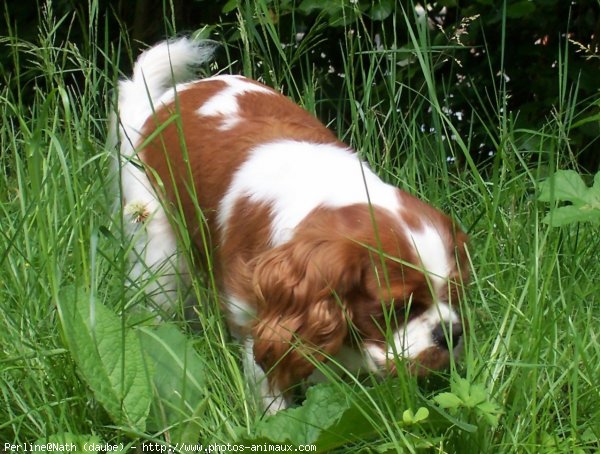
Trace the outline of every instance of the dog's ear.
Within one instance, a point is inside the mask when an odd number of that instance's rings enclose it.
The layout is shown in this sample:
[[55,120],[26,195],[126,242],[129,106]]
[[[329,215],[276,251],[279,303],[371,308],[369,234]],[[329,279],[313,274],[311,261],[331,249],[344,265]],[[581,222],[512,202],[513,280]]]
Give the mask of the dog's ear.
[[279,389],[285,390],[289,385],[309,376],[314,369],[316,361],[322,361],[328,356],[335,354],[342,345],[348,331],[347,320],[350,316],[345,301],[345,296],[360,283],[361,271],[358,266],[361,261],[353,259],[351,255],[357,253],[357,248],[349,241],[300,236],[283,245],[268,251],[258,258],[253,277],[254,288],[259,304],[257,322],[253,330],[255,359]]

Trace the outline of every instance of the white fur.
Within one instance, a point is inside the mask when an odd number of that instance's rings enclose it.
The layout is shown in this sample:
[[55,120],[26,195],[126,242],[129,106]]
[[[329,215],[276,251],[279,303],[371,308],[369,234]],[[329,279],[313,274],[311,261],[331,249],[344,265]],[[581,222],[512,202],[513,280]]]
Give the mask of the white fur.
[[163,106],[167,106],[171,105],[180,94],[189,89],[194,87],[199,81],[188,81],[190,82],[179,83],[173,88],[175,89],[170,89],[163,93],[153,104],[153,111],[149,113],[151,115],[158,109]]
[[321,144],[288,140],[283,140],[258,146],[235,174],[227,193],[220,203],[218,217],[219,226],[225,230],[233,212],[234,207],[240,198],[249,197],[252,202],[271,204],[272,220],[271,242],[274,246],[284,243],[290,239],[296,226],[314,209],[320,206],[335,208],[360,203],[370,203],[390,211],[394,217],[400,205],[397,189],[381,181],[357,155],[348,149],[332,144]]
[[250,82],[249,80],[242,76],[232,75],[220,75],[204,79],[198,82],[222,81],[228,85],[223,89],[204,102],[201,107],[197,110],[198,115],[212,117],[223,117],[218,129],[224,131],[234,128],[241,120],[238,115],[239,109],[238,96],[242,95],[249,92],[256,92],[273,95],[276,94],[273,90],[267,88]]
[[[194,77],[190,66],[206,61],[212,54],[212,46],[200,45],[184,38],[171,42],[164,42],[141,54],[134,67],[132,79],[119,82],[118,115],[111,120],[113,137],[110,142],[120,143],[120,169],[122,196],[126,204],[124,210],[128,232],[134,243],[132,258],[133,266],[129,276],[133,283],[144,286],[144,291],[153,298],[154,302],[167,309],[174,300],[179,276],[186,279],[185,266],[178,256],[175,234],[147,176],[139,161],[136,148],[140,145],[142,128],[160,103],[169,102],[175,97],[174,85]],[[132,218],[126,213],[135,214]],[[180,85],[179,90],[186,89]]]
[[132,79],[119,82],[119,98],[118,107],[120,131],[119,132],[122,143],[121,150],[123,156],[132,157],[140,140],[142,127],[155,110],[161,97],[169,92],[173,93],[176,84],[192,79],[194,74],[191,69],[193,65],[201,64],[210,58],[213,50],[211,46],[202,46],[190,40],[184,38],[174,41],[160,43],[140,55],[134,66]]
[[[234,296],[228,296],[224,298],[229,315],[228,319],[230,323],[238,327],[243,328],[249,327],[256,319],[256,311],[254,307],[243,300]],[[236,335],[239,333],[233,333]]]
[[[385,350],[381,348],[381,346],[371,343],[367,343],[363,345],[363,353],[368,369],[369,370],[380,375],[384,374],[386,368],[386,364],[389,360],[394,358],[393,354],[389,357]],[[401,356],[401,353],[398,354]]]
[[250,82],[245,78],[241,76],[229,75],[224,75],[203,79],[203,83],[217,80],[227,83],[227,87],[223,89],[204,102],[197,112],[200,116],[218,116],[231,117],[236,115],[239,110],[239,105],[236,97],[249,92],[258,92],[266,94],[275,94],[274,91],[267,88]]
[[[396,357],[405,358],[416,358],[423,352],[432,347],[438,347],[433,338],[433,330],[441,323],[446,325],[448,330],[452,330],[450,325],[461,322],[455,310],[445,303],[439,302],[428,309],[423,313],[413,319],[393,333],[392,338],[393,345],[388,345],[386,350],[379,345],[371,343],[366,343],[362,346],[364,362],[370,371],[382,375],[386,369],[386,363]],[[458,344],[453,346],[455,355],[460,351],[462,339]]]
[[436,295],[446,283],[450,269],[451,260],[447,255],[447,248],[436,229],[429,225],[425,225],[424,230],[416,231],[407,228],[410,243],[416,250],[417,259],[421,262],[423,268],[427,273],[434,292]]
[[388,350],[388,355],[391,359],[395,354],[409,358],[416,358],[423,352],[429,348],[436,346],[432,334],[435,328],[441,323],[447,326],[460,322],[460,320],[455,310],[447,304],[442,302],[438,302],[421,314],[411,320],[404,326],[397,330],[394,334],[393,338],[394,346]]
[[252,337],[247,337],[244,341],[244,346],[243,363],[245,375],[251,382],[253,389],[258,390],[262,401],[263,407],[268,414],[274,414],[288,407],[289,403],[283,393],[278,389],[272,389],[269,384],[265,373],[261,367],[256,363],[253,352],[254,343]]
[[234,128],[239,124],[241,120],[240,118],[236,116],[231,116],[233,117],[225,118],[223,119],[218,127],[219,131],[226,131]]

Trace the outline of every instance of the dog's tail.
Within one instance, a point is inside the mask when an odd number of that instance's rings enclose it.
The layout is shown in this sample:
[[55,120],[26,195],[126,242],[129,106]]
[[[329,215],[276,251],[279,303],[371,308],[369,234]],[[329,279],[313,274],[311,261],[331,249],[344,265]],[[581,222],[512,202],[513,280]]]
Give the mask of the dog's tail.
[[174,87],[178,84],[192,79],[195,75],[195,67],[210,60],[214,52],[215,46],[212,41],[194,41],[188,38],[180,38],[175,40],[165,41],[143,52],[138,58],[134,66],[132,78],[120,81],[118,88],[119,95],[118,104],[119,139],[129,145],[121,148],[122,153],[127,156],[131,156],[132,152],[139,143],[141,129],[146,121],[160,105],[161,99],[170,92],[174,92]]

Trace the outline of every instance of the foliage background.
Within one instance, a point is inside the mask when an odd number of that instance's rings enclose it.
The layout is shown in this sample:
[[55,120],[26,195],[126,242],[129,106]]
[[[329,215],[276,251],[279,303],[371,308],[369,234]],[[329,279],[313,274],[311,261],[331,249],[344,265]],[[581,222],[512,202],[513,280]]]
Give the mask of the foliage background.
[[[417,4],[430,29],[431,63],[435,78],[434,85],[448,112],[454,112],[457,131],[472,136],[470,151],[475,161],[486,161],[502,149],[500,133],[491,135],[486,125],[498,107],[507,109],[514,128],[520,133],[519,142],[534,154],[539,143],[528,131],[541,129],[551,116],[560,115],[568,100],[575,103],[597,95],[600,60],[600,8],[597,0],[534,0],[476,1],[443,0]],[[315,83],[324,102],[318,105],[318,116],[325,121],[337,119],[336,127],[343,129],[352,120],[339,78],[349,66],[343,63],[351,59],[351,67],[358,68],[359,55],[348,55],[349,51],[358,51],[356,42],[348,46],[348,31],[355,31],[360,52],[388,52],[379,64],[396,67],[387,69],[399,83],[427,89],[418,64],[410,55],[415,45],[407,27],[418,21],[411,1],[367,0],[322,2],[318,0],[269,0],[262,3],[281,41],[289,46],[284,52],[291,56],[285,68],[277,57],[268,62],[268,71],[259,70],[258,74],[269,84],[279,85],[283,70],[297,77],[310,68],[315,69],[318,79]],[[193,32],[204,27],[204,34],[223,43],[229,58],[239,61],[230,71],[242,72],[242,37],[236,23],[239,18],[260,25],[263,21],[248,2],[233,0],[118,0],[98,0],[95,13],[91,15],[86,1],[58,0],[53,2],[54,15],[67,18],[56,31],[56,44],[67,40],[89,53],[94,45],[86,31],[99,24],[106,34],[102,39],[116,44],[125,35],[132,45],[122,50],[121,70],[127,73],[133,58],[145,46],[178,33]],[[597,121],[582,121],[569,131],[569,150],[589,172],[600,165],[600,132]],[[5,3],[5,19],[2,24],[22,39],[36,41],[44,9],[36,2],[11,2]],[[419,93],[407,91],[399,99],[389,100],[382,76],[383,70],[373,81],[377,89],[373,91],[382,104],[394,102],[404,115],[420,115],[423,131],[435,130],[436,122],[428,112],[415,109]],[[18,72],[11,82],[22,84],[25,78],[31,90],[41,77],[24,61],[19,61],[17,70],[12,49],[6,47],[0,54],[0,63],[5,72]],[[293,55],[299,45],[312,47],[308,61],[294,60]],[[280,51],[264,35],[263,50],[275,57]],[[407,24],[399,23],[396,12],[406,12]],[[595,104],[585,116],[593,117],[599,113]],[[294,96],[293,87],[282,87],[289,95]],[[397,53],[392,63],[389,58],[389,50]],[[318,42],[309,40],[318,32]],[[73,74],[74,84],[82,75]],[[8,35],[7,30],[0,29],[0,35]],[[560,74],[563,67],[568,69],[567,74]],[[497,98],[500,91],[505,99]]]

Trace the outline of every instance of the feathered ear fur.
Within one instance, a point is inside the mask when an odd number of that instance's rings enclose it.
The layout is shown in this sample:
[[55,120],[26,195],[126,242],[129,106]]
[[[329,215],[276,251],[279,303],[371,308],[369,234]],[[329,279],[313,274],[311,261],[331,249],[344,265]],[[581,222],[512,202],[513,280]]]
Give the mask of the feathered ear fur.
[[269,380],[282,390],[286,389],[289,385],[309,376],[314,369],[314,361],[322,361],[339,350],[348,331],[347,320],[349,316],[343,297],[359,284],[361,278],[360,259],[352,255],[360,252],[351,242],[342,240],[306,238],[301,236],[264,254],[259,258],[254,271],[253,284],[259,302],[258,321],[253,330],[255,360],[269,376]]

